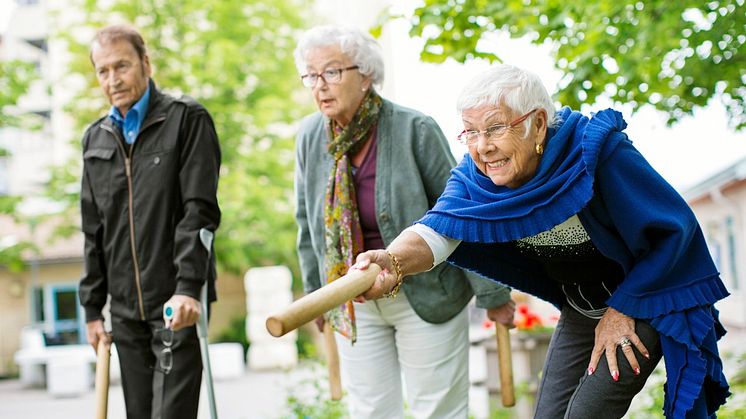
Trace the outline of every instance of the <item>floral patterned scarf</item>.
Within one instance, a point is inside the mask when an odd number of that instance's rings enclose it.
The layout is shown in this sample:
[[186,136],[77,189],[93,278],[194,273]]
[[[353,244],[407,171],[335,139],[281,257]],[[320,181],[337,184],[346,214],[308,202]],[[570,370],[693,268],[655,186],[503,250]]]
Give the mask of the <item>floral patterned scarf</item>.
[[[328,130],[329,141],[328,151],[334,158],[335,164],[331,172],[326,191],[324,212],[325,230],[325,268],[327,283],[332,282],[345,274],[363,248],[363,238],[353,181],[350,155],[355,154],[365,144],[378,120],[383,99],[371,88],[366,95],[351,122],[343,128],[334,121],[329,119]],[[356,339],[355,315],[352,300],[339,307],[331,310],[325,316],[333,329],[349,339],[354,343]]]

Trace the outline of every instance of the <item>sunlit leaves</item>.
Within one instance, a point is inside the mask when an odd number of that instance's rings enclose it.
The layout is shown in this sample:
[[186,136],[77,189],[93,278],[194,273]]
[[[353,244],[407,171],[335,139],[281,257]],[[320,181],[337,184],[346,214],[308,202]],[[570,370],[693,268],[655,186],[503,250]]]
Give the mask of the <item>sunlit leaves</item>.
[[[0,129],[12,127],[18,127],[30,129],[38,128],[38,120],[34,116],[22,113],[17,106],[18,101],[27,91],[31,85],[38,77],[33,64],[20,61],[0,61]],[[18,272],[25,268],[24,258],[24,251],[34,248],[29,242],[23,241],[17,242],[14,236],[0,233],[0,266],[13,272]],[[11,217],[15,222],[20,224],[24,221],[17,217],[16,210],[21,198],[14,196],[0,195],[0,217]],[[0,146],[0,158],[8,157],[11,153]]]
[[479,41],[498,31],[506,32],[515,38],[527,36],[536,44],[551,43],[556,67],[563,73],[557,95],[558,102],[577,108],[583,103],[592,103],[600,96],[608,97],[617,102],[631,104],[635,110],[647,103],[668,114],[670,123],[674,123],[697,108],[705,106],[713,96],[725,104],[731,125],[738,130],[746,127],[746,10],[743,0],[729,0],[705,2],[685,1],[641,1],[619,0],[584,1],[564,0],[427,0],[408,18],[413,25],[410,34],[426,39],[420,56],[424,61],[441,62],[448,58],[462,62],[477,58],[496,60],[502,59],[483,47]]
[[18,126],[24,124],[24,117],[16,107],[19,98],[23,96],[33,81],[37,79],[38,75],[34,69],[33,64],[15,60],[9,61],[0,61],[0,128],[12,126]]

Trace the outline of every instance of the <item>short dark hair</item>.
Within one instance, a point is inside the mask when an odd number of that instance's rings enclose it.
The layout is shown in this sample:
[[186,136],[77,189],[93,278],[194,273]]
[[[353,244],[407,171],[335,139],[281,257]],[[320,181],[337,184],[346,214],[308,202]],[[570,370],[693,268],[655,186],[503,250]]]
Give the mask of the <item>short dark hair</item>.
[[[125,41],[131,44],[137,53],[141,61],[143,62],[147,53],[144,40],[138,31],[132,27],[127,25],[110,25],[97,31],[93,39],[92,44],[97,43],[101,45],[109,44],[120,41]],[[93,47],[91,47],[91,52],[89,56],[92,63],[92,51]]]

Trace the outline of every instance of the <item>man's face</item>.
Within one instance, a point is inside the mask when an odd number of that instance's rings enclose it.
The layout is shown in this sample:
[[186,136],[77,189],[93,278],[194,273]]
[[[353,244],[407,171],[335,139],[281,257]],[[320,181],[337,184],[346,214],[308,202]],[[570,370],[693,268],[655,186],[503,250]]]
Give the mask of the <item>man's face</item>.
[[148,81],[151,74],[151,69],[147,55],[141,60],[135,49],[129,42],[122,40],[104,44],[94,43],[91,56],[98,81],[105,95],[111,104],[117,108],[123,117],[135,103],[141,98],[148,86]]

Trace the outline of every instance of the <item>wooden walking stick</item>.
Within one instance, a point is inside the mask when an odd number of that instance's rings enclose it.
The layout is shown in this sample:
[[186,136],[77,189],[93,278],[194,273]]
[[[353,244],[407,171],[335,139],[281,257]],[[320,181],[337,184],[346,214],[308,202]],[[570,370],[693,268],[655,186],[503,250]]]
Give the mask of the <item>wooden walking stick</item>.
[[315,319],[332,308],[341,305],[368,290],[373,284],[381,268],[375,264],[370,264],[366,270],[351,270],[345,275],[307,295],[298,299],[282,310],[269,316],[266,321],[266,328],[273,337],[280,337],[306,323]]
[[342,399],[342,392],[340,372],[339,359],[336,342],[334,334],[335,333],[328,321],[324,323],[323,331],[325,340],[325,346],[327,359],[329,378],[330,394],[331,400],[337,401]]
[[495,321],[496,329],[497,345],[500,380],[500,386],[502,405],[506,407],[511,407],[515,405],[515,397],[513,377],[512,364],[511,344],[510,340],[509,331],[507,326]]
[[96,419],[106,419],[108,414],[109,373],[110,361],[110,355],[111,341],[108,339],[99,339],[97,351],[97,357],[95,379],[95,390],[97,407],[96,414]]

